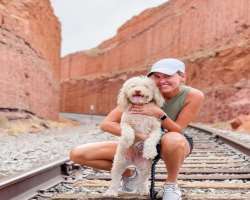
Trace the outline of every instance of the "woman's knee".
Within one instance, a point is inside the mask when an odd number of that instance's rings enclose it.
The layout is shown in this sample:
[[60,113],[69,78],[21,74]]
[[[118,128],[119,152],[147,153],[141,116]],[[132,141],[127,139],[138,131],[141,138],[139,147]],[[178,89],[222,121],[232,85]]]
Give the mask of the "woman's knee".
[[70,159],[71,160],[76,163],[80,163],[81,161],[81,163],[85,161],[86,159],[87,161],[87,159],[86,155],[84,151],[78,147],[75,147],[75,148],[71,150],[69,155]]
[[89,161],[96,160],[112,160],[115,153],[116,148],[117,144],[116,142],[99,142],[97,143],[91,143],[82,145],[75,148],[70,151],[70,160],[80,164],[84,164]]
[[177,132],[169,132],[164,135],[161,140],[161,147],[163,151],[170,151],[178,149],[181,150],[185,150],[186,146],[186,141],[185,137],[181,134]]

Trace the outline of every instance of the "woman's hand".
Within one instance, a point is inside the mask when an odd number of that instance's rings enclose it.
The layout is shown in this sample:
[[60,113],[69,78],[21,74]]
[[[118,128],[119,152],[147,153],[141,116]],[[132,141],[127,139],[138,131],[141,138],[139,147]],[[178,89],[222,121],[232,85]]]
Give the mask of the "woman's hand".
[[135,114],[141,114],[151,116],[155,116],[153,117],[160,118],[164,113],[164,111],[153,103],[147,103],[149,104],[139,105],[131,105],[130,109],[129,107],[129,112]]

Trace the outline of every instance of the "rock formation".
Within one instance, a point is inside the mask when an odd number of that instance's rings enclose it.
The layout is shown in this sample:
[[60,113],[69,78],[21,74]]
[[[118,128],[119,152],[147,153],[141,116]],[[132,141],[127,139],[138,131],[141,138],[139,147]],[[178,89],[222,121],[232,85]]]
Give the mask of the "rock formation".
[[84,51],[69,55],[63,58],[61,76],[61,111],[104,114],[116,105],[117,92],[124,80],[133,75],[145,73],[150,65],[155,61],[163,57],[177,57],[183,59],[187,64],[187,84],[202,90],[205,94],[206,99],[198,120],[205,122],[224,121],[232,118],[240,114],[250,114],[250,108],[250,60],[249,56],[250,48],[250,0],[225,0],[219,1],[213,0],[209,1],[197,0],[172,0],[158,7],[147,10],[131,19],[120,28],[116,36],[104,42],[94,49]]
[[60,65],[60,43],[61,39],[60,32],[61,27],[56,17],[55,17],[49,0],[17,0],[13,1],[7,0],[0,0],[0,61],[1,69],[0,78],[1,82],[0,87],[0,108],[15,108],[32,112],[41,117],[47,117],[53,119],[58,118],[59,104],[59,87]]
[[233,130],[240,131],[242,131],[250,133],[250,115],[241,115],[237,117],[232,120],[231,120],[230,124]]

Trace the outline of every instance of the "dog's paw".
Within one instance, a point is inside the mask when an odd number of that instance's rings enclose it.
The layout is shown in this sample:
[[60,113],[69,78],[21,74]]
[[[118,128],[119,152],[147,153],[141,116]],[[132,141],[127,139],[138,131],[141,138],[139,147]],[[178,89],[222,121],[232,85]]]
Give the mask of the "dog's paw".
[[140,196],[148,196],[149,192],[145,191],[140,191],[142,192],[138,192]]
[[156,148],[151,148],[151,146],[144,146],[143,155],[144,158],[149,159],[154,159],[157,154],[157,152]]
[[118,195],[118,191],[112,189],[108,189],[103,195],[103,196],[108,197],[117,197]]
[[134,137],[132,137],[128,135],[122,135],[121,138],[120,142],[123,146],[128,147],[132,146],[134,142]]
[[137,194],[138,192],[140,196],[147,196],[149,193],[148,188],[146,187],[142,188],[140,188],[137,190]]

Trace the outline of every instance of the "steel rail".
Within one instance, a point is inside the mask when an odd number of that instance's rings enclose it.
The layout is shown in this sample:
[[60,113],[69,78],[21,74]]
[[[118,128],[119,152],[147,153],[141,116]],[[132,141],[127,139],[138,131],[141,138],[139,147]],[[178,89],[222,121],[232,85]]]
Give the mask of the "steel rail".
[[190,127],[202,131],[214,136],[216,138],[229,145],[243,153],[247,155],[248,156],[250,156],[250,146],[248,146],[245,144],[233,138],[231,138],[223,134],[219,133],[214,130],[208,129],[210,128],[201,127],[197,125],[193,124],[192,124],[188,126]]
[[26,200],[30,198],[36,194],[38,190],[39,190],[54,186],[55,184],[59,183],[63,180],[62,173],[62,168],[63,164],[69,161],[67,157],[59,160],[50,163],[46,165],[38,167],[32,170],[20,173],[20,174],[10,176],[0,179],[0,199],[7,200],[11,199],[12,200]]

